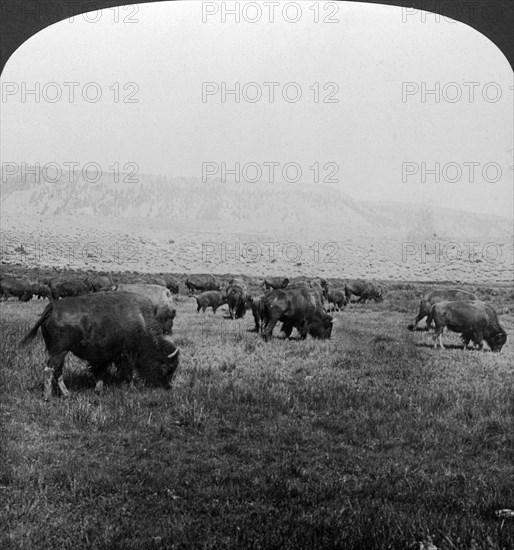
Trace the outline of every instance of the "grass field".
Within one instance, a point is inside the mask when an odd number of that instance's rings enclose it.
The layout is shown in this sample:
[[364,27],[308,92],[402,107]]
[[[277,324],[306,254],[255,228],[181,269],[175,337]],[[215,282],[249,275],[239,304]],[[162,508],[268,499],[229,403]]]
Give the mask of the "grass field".
[[496,518],[495,510],[514,507],[513,359],[514,297],[510,288],[490,288],[486,297],[496,308],[509,339],[501,354],[457,349],[458,335],[444,333],[445,351],[431,349],[432,338],[405,328],[415,315],[422,286],[412,283],[391,288],[383,304],[352,305],[336,315],[330,341],[284,341],[276,328],[274,341],[265,344],[254,331],[251,313],[239,322],[226,319],[226,310],[197,315],[193,299],[179,295],[173,340],[181,349],[181,362],[172,391],[114,384],[97,396],[82,363],[68,358],[66,380],[72,398],[42,401],[42,369],[46,355],[40,335],[32,346],[19,351],[17,343],[43,310],[43,302],[1,302],[2,455],[0,485],[0,549],[190,549],[250,548],[255,549],[388,549],[419,548],[494,550],[514,548],[514,520]]

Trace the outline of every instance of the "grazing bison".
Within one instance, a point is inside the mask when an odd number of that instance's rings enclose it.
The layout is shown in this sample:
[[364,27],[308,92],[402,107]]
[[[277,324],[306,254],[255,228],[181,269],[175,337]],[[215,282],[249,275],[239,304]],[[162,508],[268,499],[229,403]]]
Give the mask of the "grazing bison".
[[330,338],[332,330],[333,320],[331,316],[325,313],[320,303],[319,297],[313,289],[299,286],[293,289],[278,289],[272,291],[262,299],[259,311],[262,322],[261,328],[263,337],[266,341],[271,338],[273,329],[278,321],[283,321],[282,330],[289,339],[293,328],[297,328],[301,338],[305,339],[308,334],[316,338]]
[[227,303],[227,297],[220,292],[222,291],[212,290],[210,291],[201,292],[198,296],[194,296],[197,302],[197,314],[202,310],[205,314],[206,308],[211,307],[214,314],[215,314],[217,309],[222,305]]
[[484,339],[493,352],[500,352],[507,339],[506,331],[500,326],[495,310],[489,305],[479,301],[442,301],[433,305],[430,311],[430,315],[435,324],[434,348],[437,348],[437,343],[443,350],[442,333],[446,327],[453,332],[461,333],[465,349],[471,340],[482,350]]
[[221,287],[217,280],[212,275],[204,274],[202,275],[191,275],[186,279],[185,284],[191,293],[198,291],[216,290],[220,291]]
[[235,319],[241,318],[245,315],[247,307],[251,304],[251,298],[248,294],[245,284],[235,284],[232,280],[226,290],[226,298],[229,309],[230,318]]
[[115,285],[113,281],[109,275],[99,275],[95,276],[89,276],[84,279],[84,282],[88,288],[90,292],[98,292],[112,290],[114,289]]
[[84,295],[89,293],[89,289],[85,282],[78,280],[71,280],[54,283],[51,280],[47,282],[51,291],[51,295],[53,300],[57,300],[64,297],[71,297]]
[[31,289],[33,296],[37,296],[38,300],[42,298],[46,298],[50,299],[51,297],[51,291],[48,285],[45,284],[40,282],[35,282],[31,283]]
[[6,300],[11,297],[17,297],[20,301],[27,302],[31,300],[33,295],[31,283],[29,281],[9,275],[3,275],[0,281],[0,296]]
[[66,398],[69,394],[62,376],[63,367],[66,355],[71,352],[79,358],[88,361],[92,373],[96,381],[96,389],[100,390],[103,385],[103,380],[112,362],[117,366],[130,367],[131,373],[135,370],[144,381],[169,388],[174,373],[178,365],[179,350],[162,333],[161,327],[155,319],[151,302],[143,297],[124,292],[106,292],[106,293],[64,298],[59,301],[52,301],[44,310],[38,321],[22,342],[24,346],[34,339],[40,327],[50,357],[45,368],[44,396],[47,400],[52,394],[52,390],[59,392]]
[[282,289],[287,287],[289,283],[289,279],[286,277],[287,278],[279,277],[266,277],[263,284],[266,290],[267,289]]
[[175,278],[168,274],[164,274],[163,276],[164,282],[165,280],[165,285],[171,293],[176,294],[180,293],[179,292],[179,284],[177,280]]
[[376,288],[374,284],[371,282],[363,280],[354,280],[346,283],[344,289],[347,303],[351,303],[351,295],[359,296],[357,303],[364,303],[368,300],[372,298],[375,302],[379,302],[383,300],[382,291]]
[[164,334],[172,334],[173,323],[176,315],[176,310],[173,302],[173,298],[169,290],[165,287],[154,284],[135,283],[133,284],[117,284],[116,291],[128,292],[143,296],[151,301],[157,321],[161,324]]
[[439,290],[431,291],[425,294],[422,298],[419,305],[419,310],[414,322],[408,326],[408,329],[412,331],[416,328],[419,322],[426,316],[426,330],[429,330],[432,320],[430,312],[433,305],[441,301],[473,301],[477,299],[475,295],[467,291],[454,288],[453,289]]
[[343,290],[334,289],[334,290],[327,292],[327,300],[330,308],[332,305],[334,309],[336,311],[343,309],[346,304],[346,298],[345,294]]

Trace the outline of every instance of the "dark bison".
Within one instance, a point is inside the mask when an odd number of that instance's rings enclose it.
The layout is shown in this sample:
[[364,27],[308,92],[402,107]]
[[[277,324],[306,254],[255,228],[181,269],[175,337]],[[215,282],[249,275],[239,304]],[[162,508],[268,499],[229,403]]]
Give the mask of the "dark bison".
[[257,298],[252,299],[251,303],[251,307],[254,320],[255,324],[255,332],[260,333],[262,326],[263,304],[264,297],[268,295],[272,291],[268,291],[267,293]]
[[287,278],[279,277],[266,277],[263,284],[266,290],[267,289],[282,289],[287,287],[289,283],[289,279],[286,277]]
[[426,316],[426,331],[430,328],[432,321],[430,314],[431,309],[433,305],[441,301],[473,301],[477,299],[475,295],[467,291],[454,288],[452,289],[430,291],[423,296],[419,305],[419,310],[414,322],[408,326],[408,329],[412,331],[416,328],[419,322]]
[[245,315],[247,307],[251,306],[251,298],[248,294],[245,284],[229,284],[226,290],[226,298],[229,309],[229,314],[232,319],[236,319],[241,318]]
[[17,297],[20,301],[27,302],[31,300],[33,295],[31,283],[29,281],[9,275],[3,275],[0,281],[0,296],[6,300],[11,297]]
[[48,285],[45,284],[41,282],[34,282],[32,283],[31,284],[31,289],[33,296],[37,296],[38,300],[42,298],[46,298],[51,299],[51,291]]
[[205,314],[206,308],[211,307],[214,314],[215,314],[217,309],[222,305],[227,303],[227,299],[226,295],[222,294],[221,291],[213,290],[211,291],[206,291],[201,293],[197,296],[195,296],[197,303],[197,314],[202,310]]
[[346,299],[345,293],[343,290],[335,289],[334,290],[327,292],[327,299],[329,307],[333,307],[335,311],[339,311],[339,310],[343,309],[347,302]]
[[221,287],[218,281],[211,275],[205,274],[203,275],[191,275],[186,279],[185,284],[191,293],[198,291],[216,290],[220,291]]
[[264,340],[270,340],[273,329],[278,321],[283,322],[282,330],[289,339],[293,328],[297,329],[302,339],[306,338],[307,333],[316,338],[330,338],[332,330],[333,321],[332,317],[324,312],[318,295],[312,288],[300,287],[292,289],[287,288],[274,290],[263,298],[259,310],[262,323],[261,329]]
[[442,333],[446,327],[453,332],[461,333],[465,349],[471,340],[482,350],[484,339],[493,352],[500,352],[507,339],[506,331],[500,326],[495,310],[491,306],[479,301],[442,301],[433,305],[430,311],[430,315],[435,325],[434,348],[437,348],[437,343],[443,350]]
[[52,299],[57,300],[64,297],[74,297],[83,295],[89,293],[90,291],[88,287],[84,281],[77,280],[73,280],[63,281],[55,283],[50,280],[47,285],[50,287]]
[[350,303],[352,295],[359,296],[357,303],[364,303],[368,300],[372,298],[375,302],[379,302],[383,300],[382,291],[376,288],[374,284],[371,282],[363,280],[354,280],[346,283],[344,288],[347,303]]
[[171,293],[176,294],[180,293],[179,292],[179,284],[177,280],[175,278],[168,274],[163,274],[163,278],[165,282],[165,285]]
[[88,288],[90,292],[98,292],[112,290],[114,289],[115,285],[113,281],[109,275],[98,275],[94,276],[89,276],[84,279],[84,282]]
[[134,370],[142,379],[152,384],[169,387],[174,373],[178,365],[179,351],[162,333],[161,327],[155,319],[151,302],[133,294],[122,292],[108,292],[77,297],[68,297],[58,301],[52,301],[44,310],[36,324],[23,340],[21,345],[26,345],[34,339],[40,327],[50,357],[45,368],[44,397],[48,399],[54,390],[66,397],[70,394],[65,385],[62,374],[65,357],[70,352],[89,363],[90,369],[96,381],[96,388],[99,392],[103,385],[103,380],[111,363],[119,367],[130,368],[130,375]]
[[117,284],[116,291],[128,292],[143,296],[151,301],[157,321],[161,324],[164,334],[172,334],[173,324],[176,314],[176,310],[173,302],[173,298],[169,290],[165,287],[156,284],[135,283],[131,284]]

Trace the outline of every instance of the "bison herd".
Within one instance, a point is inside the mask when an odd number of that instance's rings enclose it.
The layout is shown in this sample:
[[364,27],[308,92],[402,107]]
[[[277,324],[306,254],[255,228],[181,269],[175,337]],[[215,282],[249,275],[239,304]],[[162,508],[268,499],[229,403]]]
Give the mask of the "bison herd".
[[[25,302],[36,296],[51,300],[21,345],[29,344],[40,329],[49,355],[45,374],[44,394],[47,399],[53,392],[68,395],[62,376],[63,364],[68,351],[88,362],[99,391],[113,364],[118,375],[127,380],[139,379],[168,388],[177,368],[179,352],[170,339],[176,314],[173,295],[179,293],[179,283],[170,275],[150,275],[136,282],[120,282],[106,273],[73,280],[45,280],[33,281],[6,274],[0,277],[0,296],[5,300],[13,296]],[[190,295],[195,298],[198,312],[211,308],[214,315],[219,307],[226,304],[231,319],[241,319],[250,309],[255,323],[255,330],[265,341],[269,341],[278,322],[282,323],[281,330],[287,339],[295,328],[302,340],[309,336],[326,340],[331,337],[333,324],[332,311],[341,311],[355,295],[358,303],[383,300],[383,292],[371,282],[360,280],[349,281],[339,288],[329,288],[326,279],[292,280],[282,277],[268,277],[262,282],[263,292],[260,296],[251,296],[242,278],[231,278],[224,289],[213,275],[191,275],[184,281]],[[484,340],[493,351],[501,351],[507,337],[493,308],[477,299],[474,294],[458,289],[428,292],[421,300],[415,322],[407,327],[413,331],[426,316],[426,329],[435,324],[434,347],[444,347],[441,338],[445,328],[461,334],[465,349],[471,341],[482,350]]]

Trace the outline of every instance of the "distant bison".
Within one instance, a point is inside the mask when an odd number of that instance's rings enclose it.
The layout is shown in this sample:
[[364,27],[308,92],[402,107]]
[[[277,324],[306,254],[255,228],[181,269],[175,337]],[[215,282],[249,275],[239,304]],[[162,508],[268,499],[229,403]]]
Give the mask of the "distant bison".
[[355,280],[345,283],[345,294],[347,303],[350,303],[352,295],[360,297],[357,303],[364,303],[368,300],[372,299],[376,302],[379,302],[383,300],[382,291],[376,288],[372,282],[363,280]]
[[419,322],[425,317],[427,317],[426,322],[426,330],[429,330],[432,320],[430,313],[432,306],[437,303],[443,301],[473,301],[478,298],[470,292],[459,289],[453,288],[452,289],[438,290],[431,291],[425,294],[422,298],[419,305],[419,310],[414,322],[408,326],[408,329],[412,331],[416,328]]
[[273,328],[279,320],[283,323],[282,332],[289,338],[293,328],[297,329],[302,339],[306,338],[307,333],[316,338],[330,338],[332,330],[333,320],[331,316],[325,313],[321,305],[320,296],[312,289],[300,286],[293,289],[278,289],[272,291],[262,299],[259,311],[263,326],[261,329],[264,340],[271,339]]
[[264,280],[264,285],[265,289],[282,289],[287,287],[289,283],[289,279],[286,277],[266,277]]
[[329,306],[333,306],[334,310],[338,311],[344,308],[347,303],[345,294],[343,290],[334,289],[334,290],[327,292],[327,299]]
[[37,296],[38,300],[42,298],[46,298],[51,299],[51,291],[48,285],[45,284],[41,282],[34,282],[32,283],[31,284],[31,289],[33,296]]
[[218,281],[212,275],[205,274],[201,275],[191,275],[186,279],[185,284],[190,291],[192,293],[196,291],[217,290],[220,291],[221,287]]
[[11,297],[17,297],[20,301],[27,302],[31,300],[33,295],[31,284],[29,281],[9,275],[3,275],[0,281],[0,296],[6,300]]
[[172,334],[173,324],[176,314],[176,310],[173,302],[173,298],[170,292],[166,287],[154,284],[136,283],[131,284],[119,284],[115,287],[117,291],[128,292],[143,296],[151,301],[153,306],[156,319],[161,324],[164,334]]
[[88,288],[90,292],[97,292],[104,291],[113,290],[115,285],[113,281],[109,275],[98,275],[94,276],[89,276],[84,279],[84,282]]
[[258,333],[262,331],[263,325],[262,327],[263,310],[264,298],[270,294],[273,290],[269,290],[263,295],[252,299],[251,303],[251,307],[255,325],[254,331]]
[[229,309],[229,314],[232,319],[236,319],[241,318],[245,315],[247,307],[251,304],[251,297],[248,295],[246,287],[243,283],[239,284],[235,284],[233,279],[226,290],[226,298]]
[[211,307],[214,314],[215,314],[217,309],[222,305],[227,303],[227,297],[220,292],[222,291],[213,290],[211,291],[206,291],[201,293],[197,296],[195,298],[197,302],[197,314],[201,310],[205,313],[207,308]]
[[165,285],[171,293],[176,294],[180,293],[179,292],[179,284],[177,280],[175,278],[168,274],[164,274],[163,276],[164,282],[165,280]]
[[443,350],[442,335],[445,328],[461,334],[465,349],[471,340],[482,350],[484,339],[493,352],[500,352],[507,339],[506,331],[500,326],[496,313],[492,307],[482,302],[476,301],[472,302],[466,301],[442,301],[433,305],[430,311],[430,315],[435,324],[434,348],[437,348],[437,343]]
[[66,397],[70,394],[65,385],[62,374],[65,358],[70,351],[79,358],[88,361],[90,370],[96,381],[96,389],[100,390],[103,385],[103,380],[111,363],[119,367],[130,367],[130,375],[135,370],[144,381],[169,388],[174,373],[178,365],[179,351],[163,334],[160,326],[155,319],[151,302],[140,296],[123,292],[107,292],[77,297],[69,297],[50,302],[35,325],[22,342],[24,346],[34,339],[40,327],[50,357],[45,368],[44,397],[48,400],[54,391]]
[[86,294],[90,292],[89,288],[84,281],[77,280],[73,280],[63,281],[55,283],[50,280],[48,283],[51,291],[51,295],[53,300],[57,300],[64,297],[69,297],[80,296]]

